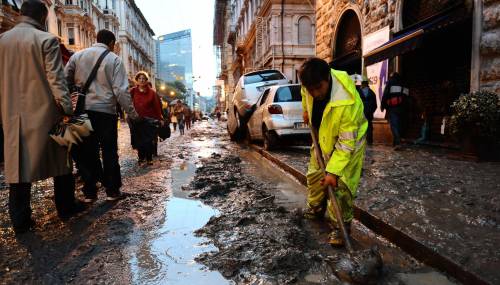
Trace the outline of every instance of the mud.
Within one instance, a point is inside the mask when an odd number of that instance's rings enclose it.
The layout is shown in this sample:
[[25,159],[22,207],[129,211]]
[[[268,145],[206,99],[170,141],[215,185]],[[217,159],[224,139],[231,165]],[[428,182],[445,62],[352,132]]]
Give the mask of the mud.
[[[129,198],[113,203],[104,202],[104,191],[100,191],[99,200],[84,213],[66,222],[61,222],[54,213],[51,181],[43,181],[34,185],[32,193],[33,216],[37,223],[35,232],[15,237],[11,230],[6,207],[0,207],[0,284],[187,284],[340,284],[332,269],[345,254],[345,250],[334,250],[324,243],[330,230],[324,223],[304,222],[296,209],[304,204],[305,194],[303,187],[271,164],[260,160],[247,147],[230,143],[225,131],[225,126],[212,122],[197,125],[183,137],[177,135],[160,144],[159,157],[153,166],[137,167],[136,153],[130,149],[126,125],[120,128],[120,163],[122,167],[123,191],[130,193]],[[385,264],[382,277],[376,284],[417,284],[421,280],[438,280],[434,284],[449,284],[446,277],[419,263],[361,225],[355,223],[352,229],[356,248],[368,248],[375,244],[382,247],[382,256]],[[8,193],[0,178],[0,203],[6,205]]]
[[[500,163],[480,163],[463,160],[458,160],[445,150],[407,146],[401,151],[394,152],[390,147],[374,146],[368,148],[356,205],[406,233],[423,244],[456,262],[464,268],[473,272],[492,284],[500,283],[500,275],[497,269],[500,265],[500,255],[496,247],[500,242],[500,217],[498,193],[500,186]],[[272,154],[305,173],[307,166],[308,153],[302,148],[289,148]]]
[[[197,169],[195,179],[185,190],[192,191],[190,196],[200,198],[206,203],[219,209],[221,214],[211,218],[203,228],[197,231],[198,235],[212,239],[219,250],[200,255],[197,260],[212,269],[219,270],[226,278],[230,278],[239,283],[268,284],[311,283],[331,284],[337,281],[331,268],[317,249],[315,243],[308,238],[308,234],[302,224],[302,219],[299,211],[290,212],[283,207],[277,206],[274,202],[275,196],[265,190],[266,186],[262,183],[242,174],[241,161],[239,157],[214,153],[211,158],[202,161],[203,166]],[[311,279],[316,279],[315,282],[306,280],[306,275]]]

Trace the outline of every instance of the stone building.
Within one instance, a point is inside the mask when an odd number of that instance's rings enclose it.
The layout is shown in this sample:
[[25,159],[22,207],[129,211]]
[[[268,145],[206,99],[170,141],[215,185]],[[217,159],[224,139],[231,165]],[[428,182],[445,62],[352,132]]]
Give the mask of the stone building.
[[224,89],[230,94],[236,82],[242,74],[255,70],[271,68],[280,70],[292,81],[297,81],[297,72],[303,60],[315,54],[315,24],[314,0],[216,0],[214,37],[216,49],[220,53],[221,63],[220,78],[225,80],[227,85]]
[[116,12],[120,22],[118,36],[118,40],[120,44],[120,54],[125,64],[130,77],[132,78],[137,72],[142,70],[148,72],[153,84],[156,77],[155,66],[155,40],[153,39],[154,33],[142,13],[133,0],[116,0]]
[[[78,51],[88,47],[95,43],[97,32],[102,29],[107,29],[117,34],[117,43],[116,52],[120,54],[131,77],[139,70],[144,70],[151,74],[151,78],[155,78],[154,60],[155,56],[153,33],[146,20],[133,0],[45,0],[49,11],[47,22],[47,30],[60,38],[62,43],[71,51]],[[0,4],[0,33],[14,27],[23,0],[2,0]]]
[[[376,92],[380,98],[387,77],[391,72],[398,71],[403,77],[410,90],[411,97],[408,115],[406,119],[406,139],[418,138],[425,117],[430,126],[430,142],[440,144],[448,144],[452,141],[447,131],[447,120],[450,114],[450,105],[460,94],[484,88],[500,93],[500,0],[417,0],[413,1],[393,0],[353,0],[318,0],[316,4],[316,52],[319,57],[329,61],[334,68],[345,70],[349,72],[368,75]],[[380,119],[375,126],[375,140],[388,142],[390,138],[383,113],[378,110],[375,116]]]

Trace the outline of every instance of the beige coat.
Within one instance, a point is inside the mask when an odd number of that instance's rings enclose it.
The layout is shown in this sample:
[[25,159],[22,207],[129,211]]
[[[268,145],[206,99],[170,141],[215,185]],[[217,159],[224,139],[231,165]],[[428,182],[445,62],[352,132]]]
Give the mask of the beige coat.
[[63,113],[57,106],[57,102],[66,113],[71,113],[71,102],[64,75],[61,55],[58,39],[52,34],[42,31],[38,23],[28,17],[22,17],[19,24],[12,29],[0,35],[0,103],[1,119],[4,135],[5,173],[6,183],[12,183],[33,182],[50,177],[58,176],[70,173],[71,169],[67,166],[67,154],[66,149],[60,146],[48,136],[48,132]]

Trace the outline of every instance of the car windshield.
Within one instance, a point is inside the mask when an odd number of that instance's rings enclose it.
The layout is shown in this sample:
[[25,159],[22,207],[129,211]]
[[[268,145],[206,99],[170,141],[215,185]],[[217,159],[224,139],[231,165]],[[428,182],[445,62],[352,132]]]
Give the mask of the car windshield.
[[260,82],[285,79],[285,78],[280,72],[273,70],[269,70],[271,71],[265,71],[254,73],[250,73],[252,74],[245,75],[244,82],[245,86],[247,84],[252,84]]
[[274,102],[292,102],[301,101],[301,89],[299,85],[295,85],[297,86],[291,86],[281,87],[278,89],[274,98]]

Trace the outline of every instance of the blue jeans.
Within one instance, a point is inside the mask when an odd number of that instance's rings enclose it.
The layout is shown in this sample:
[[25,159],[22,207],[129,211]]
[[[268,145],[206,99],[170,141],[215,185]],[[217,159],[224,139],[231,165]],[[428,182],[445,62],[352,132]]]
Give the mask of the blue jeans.
[[400,110],[388,110],[388,116],[391,129],[393,137],[393,146],[399,145],[401,141],[401,115],[399,111]]

